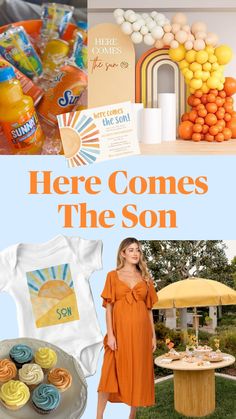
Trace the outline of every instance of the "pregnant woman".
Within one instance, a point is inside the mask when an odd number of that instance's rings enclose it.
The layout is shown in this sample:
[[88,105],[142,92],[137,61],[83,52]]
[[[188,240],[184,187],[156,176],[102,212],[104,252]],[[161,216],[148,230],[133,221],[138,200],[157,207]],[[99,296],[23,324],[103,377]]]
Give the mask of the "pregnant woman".
[[97,419],[103,419],[103,414],[108,400],[112,402],[123,402],[131,407],[129,419],[134,419],[136,415],[136,408],[140,406],[150,406],[155,404],[153,358],[152,353],[156,348],[156,340],[152,312],[152,307],[158,299],[152,282],[148,273],[140,243],[134,238],[127,238],[120,244],[117,257],[117,269],[108,273],[104,289],[102,293],[103,305],[106,309],[107,334],[104,341],[105,351],[103,366],[98,391],[98,398]]

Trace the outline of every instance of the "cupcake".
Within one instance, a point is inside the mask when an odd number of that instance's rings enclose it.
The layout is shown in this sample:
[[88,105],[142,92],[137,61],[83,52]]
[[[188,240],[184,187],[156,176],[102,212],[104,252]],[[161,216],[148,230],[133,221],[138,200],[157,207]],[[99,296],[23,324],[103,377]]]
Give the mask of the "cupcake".
[[10,351],[9,355],[11,359],[16,365],[18,369],[22,367],[22,365],[30,363],[33,359],[33,354],[32,350],[29,346],[21,344],[19,344],[14,346],[13,346]]
[[18,410],[24,406],[28,401],[30,397],[30,392],[28,387],[23,383],[17,380],[11,380],[6,383],[3,384],[0,389],[0,399],[2,403],[7,409],[14,410]]
[[72,383],[72,377],[69,371],[65,369],[61,368],[54,368],[56,369],[52,369],[48,374],[47,378],[49,383],[53,385],[61,392],[63,392],[70,388]]
[[57,409],[58,405],[59,407],[61,397],[59,392],[55,386],[47,384],[41,384],[33,391],[32,396],[32,402],[33,406],[38,413],[41,414],[48,414]]
[[0,384],[4,383],[15,378],[17,374],[17,369],[14,363],[8,359],[1,359],[0,362]]
[[19,371],[19,380],[24,383],[32,390],[38,385],[43,382],[44,378],[44,374],[42,369],[39,365],[35,364],[25,364]]
[[57,360],[57,355],[54,350],[51,349],[46,347],[40,347],[35,354],[35,362],[39,365],[40,365],[43,370],[46,371],[50,370],[51,369],[56,366]]

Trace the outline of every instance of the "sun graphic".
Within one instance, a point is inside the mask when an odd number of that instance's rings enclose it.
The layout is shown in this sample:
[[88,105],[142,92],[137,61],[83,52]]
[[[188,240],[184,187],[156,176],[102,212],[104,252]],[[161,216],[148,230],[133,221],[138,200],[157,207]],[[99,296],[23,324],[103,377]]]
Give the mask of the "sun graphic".
[[70,270],[68,268],[68,264],[63,265],[59,265],[55,267],[47,268],[42,269],[27,273],[27,279],[31,294],[36,296],[47,298],[52,298],[61,299],[71,294],[73,287],[73,282],[71,278]]
[[37,328],[79,320],[79,315],[76,295],[70,269],[69,264],[64,264],[41,269],[40,269],[26,273],[32,307],[36,325]]
[[92,117],[87,115],[83,112],[74,112],[60,115],[57,117],[64,150],[64,153],[70,167],[74,167],[78,166],[87,165],[95,162],[100,153],[100,132]]

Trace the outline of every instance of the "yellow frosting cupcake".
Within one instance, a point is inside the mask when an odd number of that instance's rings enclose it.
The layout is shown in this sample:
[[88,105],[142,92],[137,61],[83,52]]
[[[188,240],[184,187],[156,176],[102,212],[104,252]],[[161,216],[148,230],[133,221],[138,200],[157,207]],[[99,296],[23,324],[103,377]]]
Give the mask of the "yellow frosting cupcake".
[[23,383],[17,380],[11,380],[8,382],[3,384],[1,388],[0,389],[0,399],[4,406],[9,409],[12,410],[17,410],[23,407],[28,401],[30,397],[30,392],[28,387]]
[[43,348],[39,348],[35,354],[35,362],[39,365],[45,370],[48,370],[52,368],[56,365],[57,361],[57,355],[54,350],[50,349],[51,348],[41,347]]

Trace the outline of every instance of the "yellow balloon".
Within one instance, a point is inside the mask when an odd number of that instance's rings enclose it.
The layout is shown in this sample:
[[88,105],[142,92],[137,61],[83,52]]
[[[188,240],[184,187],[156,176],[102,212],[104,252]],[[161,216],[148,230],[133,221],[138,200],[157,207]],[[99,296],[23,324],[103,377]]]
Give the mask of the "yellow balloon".
[[204,66],[202,66],[204,71],[210,71],[211,69],[211,63],[207,62],[202,65]]
[[218,78],[214,77],[210,77],[207,81],[207,83],[206,81],[208,87],[211,89],[216,89],[218,88],[219,80]]
[[202,80],[205,82],[210,76],[210,72],[208,71],[203,71],[202,74]]
[[204,50],[200,50],[202,51],[198,51],[196,55],[196,62],[200,64],[203,64],[207,62],[208,60],[208,53]]
[[194,78],[199,79],[201,79],[202,81],[203,71],[202,70],[198,70],[194,72]]
[[217,63],[219,62],[214,62],[212,65],[211,69],[214,70],[219,70],[220,68],[219,64]]
[[190,82],[190,87],[196,90],[200,89],[202,86],[202,80],[197,79],[193,78]]
[[210,46],[206,46],[205,49],[205,51],[209,54],[214,54],[214,49],[215,51],[214,47]]
[[188,68],[189,67],[189,63],[184,59],[185,60],[181,60],[179,63],[179,68],[181,69]]
[[216,48],[215,49],[215,55],[219,64],[222,65],[228,64],[231,60],[233,56],[233,53],[231,48],[227,45],[222,45]]
[[208,61],[212,64],[216,62],[217,62],[217,58],[216,55],[212,54],[209,54],[209,56]]
[[169,49],[169,55],[172,60],[175,61],[179,62],[179,61],[183,60],[185,56],[186,50],[183,45],[178,45],[180,46],[174,49],[173,48]]
[[191,70],[187,70],[189,71],[186,71],[185,75],[185,79],[187,80],[191,80],[193,77],[193,72]]
[[222,73],[219,71],[214,71],[212,72],[211,73],[211,77],[212,77],[216,78],[220,80],[222,76]]
[[193,88],[191,88],[189,89],[191,94],[195,93],[195,89]]
[[185,69],[184,67],[181,71],[184,76],[185,76],[186,72],[190,71],[189,70],[187,67]]
[[188,63],[193,63],[195,60],[196,55],[196,51],[192,49],[192,50],[187,51],[185,55],[185,58]]
[[202,70],[202,65],[196,62],[192,62],[194,63],[191,63],[189,67],[191,71],[196,72],[194,71]]
[[205,82],[204,82],[201,88],[202,92],[204,93],[208,93],[210,89],[209,88]]

